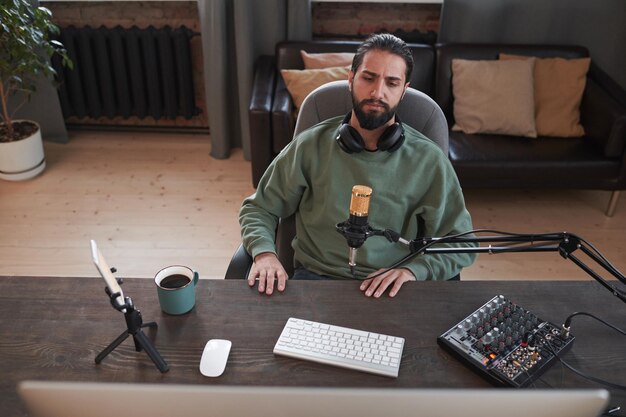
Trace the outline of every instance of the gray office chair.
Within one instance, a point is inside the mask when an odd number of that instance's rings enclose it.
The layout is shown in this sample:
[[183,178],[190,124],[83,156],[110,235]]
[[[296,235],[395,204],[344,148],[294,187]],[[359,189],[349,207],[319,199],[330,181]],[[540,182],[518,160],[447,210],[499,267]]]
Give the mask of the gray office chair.
[[[447,121],[442,111],[435,101],[422,92],[409,88],[399,106],[397,112],[401,121],[419,131],[432,140],[447,154],[448,150],[448,126]],[[347,114],[352,108],[352,102],[347,81],[334,81],[319,87],[308,95],[301,106],[294,132],[294,136],[320,122],[333,117]],[[276,237],[276,245],[278,257],[290,277],[293,272],[293,251],[291,243],[295,235],[295,220],[293,215],[284,219],[280,219]],[[231,260],[225,276],[226,279],[246,279],[252,264],[252,258],[240,244]]]

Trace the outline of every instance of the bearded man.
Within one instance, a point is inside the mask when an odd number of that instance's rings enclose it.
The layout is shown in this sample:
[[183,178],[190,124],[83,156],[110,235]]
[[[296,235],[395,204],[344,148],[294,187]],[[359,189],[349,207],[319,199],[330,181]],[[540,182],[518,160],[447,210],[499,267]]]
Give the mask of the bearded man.
[[[403,236],[415,236],[420,226],[428,236],[442,236],[470,231],[472,225],[457,178],[447,157],[436,144],[398,119],[396,110],[406,91],[414,63],[411,52],[403,40],[389,34],[376,34],[361,43],[354,58],[348,80],[354,109],[346,115],[324,121],[299,134],[275,159],[264,174],[254,194],[244,200],[239,215],[243,245],[254,261],[248,277],[249,286],[258,285],[258,292],[271,295],[276,286],[279,292],[285,290],[288,279],[358,279],[362,281],[359,288],[366,296],[377,298],[387,292],[393,298],[405,282],[420,280],[447,280],[459,275],[460,270],[473,262],[475,254],[457,254],[420,255],[394,268],[387,268],[407,255],[407,249],[400,245],[392,245],[384,239],[371,239],[359,249],[357,270],[352,272],[346,263],[346,240],[334,230],[336,223],[345,217],[352,187],[358,183],[374,189],[369,218],[372,224],[397,231]],[[278,220],[296,213],[296,235],[292,243],[294,250],[294,275],[289,277],[276,255],[275,232]]]

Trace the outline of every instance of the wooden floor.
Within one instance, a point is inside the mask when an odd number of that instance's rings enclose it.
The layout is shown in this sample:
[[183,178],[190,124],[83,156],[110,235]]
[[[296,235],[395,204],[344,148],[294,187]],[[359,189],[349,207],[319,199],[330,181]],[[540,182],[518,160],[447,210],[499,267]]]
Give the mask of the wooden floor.
[[[250,163],[244,160],[241,150],[235,150],[229,160],[216,160],[209,157],[210,145],[207,135],[94,132],[72,133],[69,144],[45,143],[48,166],[43,175],[33,180],[16,183],[0,181],[0,275],[82,276],[97,277],[96,271],[90,260],[89,239],[96,239],[109,263],[117,268],[121,277],[152,277],[162,267],[173,264],[183,264],[197,268],[202,278],[222,278],[232,254],[240,240],[237,213],[242,199],[253,192],[250,176]],[[598,191],[465,190],[466,201],[476,228],[488,228],[516,232],[542,232],[569,231],[580,235],[590,241],[621,270],[626,270],[626,199],[623,194],[615,215],[608,219],[604,214],[610,193]],[[519,279],[589,279],[586,274],[556,253],[481,255],[473,266],[464,270],[462,275],[464,280]]]

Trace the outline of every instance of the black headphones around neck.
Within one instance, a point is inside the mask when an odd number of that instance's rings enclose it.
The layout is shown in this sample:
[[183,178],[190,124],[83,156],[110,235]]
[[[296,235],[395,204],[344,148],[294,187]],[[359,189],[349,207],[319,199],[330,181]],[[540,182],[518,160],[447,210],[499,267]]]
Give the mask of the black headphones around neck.
[[[336,140],[342,150],[350,154],[362,152],[365,147],[364,141],[356,129],[349,125],[352,112],[350,110],[343,120],[338,132]],[[379,139],[377,145],[377,149],[383,151],[393,152],[400,148],[405,138],[402,124],[397,114],[395,116],[395,123],[386,128]]]

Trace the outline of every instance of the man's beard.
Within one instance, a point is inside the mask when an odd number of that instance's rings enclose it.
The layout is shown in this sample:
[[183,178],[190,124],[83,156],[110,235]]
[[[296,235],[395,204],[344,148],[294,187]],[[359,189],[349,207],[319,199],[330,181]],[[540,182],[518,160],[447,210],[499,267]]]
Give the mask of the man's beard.
[[[368,130],[374,130],[384,125],[395,116],[397,106],[390,109],[389,105],[381,100],[369,99],[365,99],[360,102],[357,102],[353,92],[351,93],[354,111],[361,128]],[[363,107],[368,104],[374,104],[383,106],[386,111],[380,112],[366,112]]]

